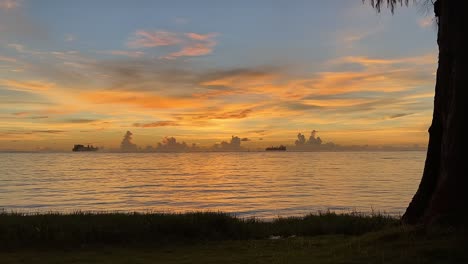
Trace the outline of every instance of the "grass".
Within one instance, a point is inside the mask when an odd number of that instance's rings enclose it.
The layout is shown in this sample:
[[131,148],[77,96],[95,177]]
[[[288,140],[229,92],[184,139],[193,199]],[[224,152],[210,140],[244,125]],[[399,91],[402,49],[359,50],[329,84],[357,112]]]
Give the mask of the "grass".
[[202,241],[263,239],[272,236],[312,236],[328,234],[358,235],[391,226],[397,225],[398,221],[392,217],[381,215],[343,214],[326,213],[301,217],[279,218],[270,222],[261,221],[256,219],[241,219],[224,213],[198,212],[181,214],[133,213],[91,213],[79,212],[68,214],[49,213],[45,214],[32,214],[10,213],[2,212],[0,216],[0,247],[52,246],[73,246],[91,244],[104,244],[108,245],[121,244],[137,244]]
[[71,214],[23,214],[2,212],[0,216],[0,263],[206,263],[468,263],[468,242],[466,230],[445,228],[426,230],[421,227],[411,227],[400,225],[398,220],[384,215],[373,215],[351,214],[340,215],[328,213],[291,218],[280,218],[270,222],[266,222],[253,219],[241,219],[222,213],[152,214],[136,214],[106,213],[100,214],[79,212]]

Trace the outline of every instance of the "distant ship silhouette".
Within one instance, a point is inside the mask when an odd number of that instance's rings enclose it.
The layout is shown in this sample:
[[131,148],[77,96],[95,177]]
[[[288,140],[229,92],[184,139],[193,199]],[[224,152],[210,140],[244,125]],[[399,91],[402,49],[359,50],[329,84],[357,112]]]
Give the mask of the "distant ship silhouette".
[[282,145],[281,145],[277,147],[269,147],[264,150],[268,151],[286,151],[286,146]]
[[74,145],[73,149],[71,150],[75,152],[84,151],[96,151],[99,149],[96,147],[94,147],[91,145],[92,146],[88,145],[86,146],[80,144]]

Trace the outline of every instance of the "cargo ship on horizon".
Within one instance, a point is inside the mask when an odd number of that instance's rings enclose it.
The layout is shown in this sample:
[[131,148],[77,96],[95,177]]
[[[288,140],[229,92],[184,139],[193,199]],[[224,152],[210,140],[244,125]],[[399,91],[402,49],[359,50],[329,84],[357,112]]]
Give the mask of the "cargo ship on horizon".
[[281,145],[277,147],[269,147],[264,150],[266,151],[286,151],[286,146],[282,145]]
[[78,145],[74,145],[73,149],[71,150],[75,152],[86,151],[96,151],[100,148],[96,147],[92,146],[94,145],[89,145],[85,146],[80,144],[76,144]]

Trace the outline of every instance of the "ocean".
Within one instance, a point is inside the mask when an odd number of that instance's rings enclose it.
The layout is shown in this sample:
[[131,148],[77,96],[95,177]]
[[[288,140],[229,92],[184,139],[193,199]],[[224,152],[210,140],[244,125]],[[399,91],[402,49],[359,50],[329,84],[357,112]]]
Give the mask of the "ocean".
[[218,211],[228,212],[241,217],[252,217],[271,219],[276,217],[297,216],[328,210],[338,212],[381,212],[397,216],[402,214],[416,191],[423,172],[425,152],[419,151],[399,152],[243,152],[221,153],[106,153],[92,152],[70,153],[0,153],[0,210],[11,211],[34,212],[113,211],[163,212]]

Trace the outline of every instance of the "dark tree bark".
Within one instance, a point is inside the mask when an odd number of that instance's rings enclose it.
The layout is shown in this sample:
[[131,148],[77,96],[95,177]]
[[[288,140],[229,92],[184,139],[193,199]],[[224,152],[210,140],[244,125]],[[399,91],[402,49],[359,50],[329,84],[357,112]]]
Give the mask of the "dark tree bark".
[[434,10],[438,20],[439,65],[438,66],[435,94],[433,120],[429,132],[429,139],[428,150],[422,179],[418,189],[402,219],[405,222],[410,224],[421,223],[429,224],[439,222],[459,223],[467,220],[468,200],[468,111],[468,20],[468,0],[437,0],[434,5]]

